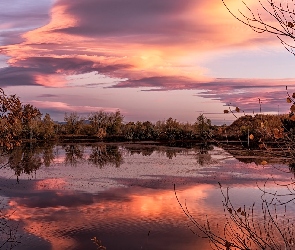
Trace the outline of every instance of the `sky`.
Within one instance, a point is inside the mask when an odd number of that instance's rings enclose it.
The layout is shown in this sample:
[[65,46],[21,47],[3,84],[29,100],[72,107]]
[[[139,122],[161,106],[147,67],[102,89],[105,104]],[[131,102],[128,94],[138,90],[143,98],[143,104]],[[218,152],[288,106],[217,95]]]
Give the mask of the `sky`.
[[[231,114],[223,114],[223,109],[228,109],[228,105],[240,107],[247,114],[260,113],[260,99],[262,113],[286,113],[289,108],[286,102],[286,85],[290,94],[295,87],[295,56],[287,51],[275,35],[267,33],[258,33],[233,18],[220,0],[74,0],[8,1],[0,0],[0,86],[8,94],[17,94],[23,103],[30,103],[40,109],[43,114],[49,113],[54,120],[63,121],[65,113],[76,112],[86,118],[90,113],[102,110],[109,112],[120,110],[126,121],[154,121],[167,119],[171,117],[182,122],[195,122],[198,115],[203,114],[215,124],[230,123],[236,118]],[[262,19],[274,26],[278,25],[257,6],[257,1],[247,0],[247,4],[254,10],[262,14]],[[227,0],[228,7],[235,13],[246,10],[241,1]]]

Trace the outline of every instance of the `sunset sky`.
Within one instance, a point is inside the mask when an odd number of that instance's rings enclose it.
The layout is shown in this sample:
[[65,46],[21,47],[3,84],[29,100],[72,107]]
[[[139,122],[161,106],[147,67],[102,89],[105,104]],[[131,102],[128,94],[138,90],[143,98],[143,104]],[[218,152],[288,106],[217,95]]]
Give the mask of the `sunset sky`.
[[[259,97],[262,103],[262,112],[282,113],[288,111],[288,106],[285,102],[286,93],[285,88],[286,84],[291,94],[295,86],[295,57],[282,46],[277,36],[265,33],[259,34],[234,19],[226,9],[221,0],[75,0],[53,0],[31,1],[16,0],[12,1],[0,1],[0,86],[8,94],[17,94],[24,103],[30,103],[39,108],[43,114],[49,113],[54,120],[63,121],[64,113],[77,112],[83,116],[99,110],[112,111],[119,109],[125,117],[125,121],[163,120],[172,117],[183,122],[194,122],[199,114],[203,113],[216,124],[228,123],[235,118],[228,114],[223,114],[226,105],[230,103],[249,113],[259,112]],[[227,0],[229,7],[235,12],[244,8],[240,1]],[[254,5],[255,0],[250,0],[246,2],[255,10],[260,7]],[[270,23],[274,22],[267,16],[263,16]]]

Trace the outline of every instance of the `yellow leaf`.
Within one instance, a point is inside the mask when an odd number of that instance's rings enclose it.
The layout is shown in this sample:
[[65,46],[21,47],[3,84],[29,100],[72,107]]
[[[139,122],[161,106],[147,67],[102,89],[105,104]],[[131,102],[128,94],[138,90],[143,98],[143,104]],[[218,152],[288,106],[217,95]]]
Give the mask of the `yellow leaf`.
[[287,103],[291,103],[292,101],[288,96],[287,101]]
[[250,140],[253,140],[254,139],[254,135],[252,134],[250,134],[249,137]]
[[266,165],[267,163],[267,161],[263,160],[261,163],[261,165]]

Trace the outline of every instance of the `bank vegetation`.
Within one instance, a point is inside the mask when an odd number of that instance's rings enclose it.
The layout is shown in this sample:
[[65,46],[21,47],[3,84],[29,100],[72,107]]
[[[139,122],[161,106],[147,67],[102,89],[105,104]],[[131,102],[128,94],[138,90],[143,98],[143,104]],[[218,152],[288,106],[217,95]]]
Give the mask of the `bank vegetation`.
[[84,117],[75,112],[65,114],[63,122],[54,122],[48,113],[43,115],[40,110],[30,104],[22,104],[19,98],[14,95],[7,96],[1,88],[0,90],[0,145],[9,149],[19,145],[23,142],[30,141],[59,141],[63,142],[84,141],[209,141],[220,140],[242,141],[263,148],[265,142],[278,141],[293,138],[295,133],[295,123],[289,114],[281,115],[266,115],[262,114],[250,115],[245,115],[239,118],[230,125],[215,126],[211,124],[211,120],[206,118],[203,114],[199,115],[194,123],[180,122],[172,118],[165,120],[154,122],[147,121],[125,122],[123,116],[119,110],[115,112],[107,112],[99,110]]

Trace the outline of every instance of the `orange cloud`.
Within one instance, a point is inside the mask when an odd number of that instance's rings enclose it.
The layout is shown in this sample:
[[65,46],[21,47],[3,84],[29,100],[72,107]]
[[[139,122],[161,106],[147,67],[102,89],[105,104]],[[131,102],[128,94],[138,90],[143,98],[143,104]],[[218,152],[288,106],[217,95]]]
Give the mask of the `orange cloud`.
[[[50,22],[44,26],[25,33],[21,37],[25,40],[21,44],[9,45],[0,48],[3,53],[10,57],[9,63],[12,67],[21,64],[24,68],[31,58],[53,58],[57,59],[66,58],[83,60],[94,65],[90,70],[113,77],[120,78],[136,79],[146,77],[171,76],[185,76],[200,81],[211,81],[210,77],[205,76],[207,69],[196,65],[188,65],[184,63],[192,56],[201,58],[205,56],[204,52],[221,49],[229,49],[233,46],[251,46],[267,40],[274,41],[269,36],[262,38],[232,18],[223,5],[221,1],[198,1],[186,0],[179,4],[176,0],[170,1],[165,0],[160,3],[154,0],[150,2],[129,0],[123,4],[119,0],[105,1],[97,1],[89,0],[81,2],[76,2],[65,0],[57,0],[53,6],[50,13],[51,17]],[[62,76],[63,70],[56,69],[56,73],[60,73],[61,77],[56,81],[57,76],[42,76],[43,72],[39,68],[40,73],[35,78],[35,83],[47,86],[59,86],[64,85],[65,81]],[[75,70],[68,69],[68,73],[76,74]],[[117,67],[117,65],[129,65],[129,67]],[[235,31],[229,32],[231,26]],[[233,8],[238,7],[234,3]]]
[[44,75],[38,74],[40,75],[35,75],[35,81],[36,83],[44,86],[53,87],[61,87],[65,85],[66,85],[66,81],[63,75],[56,75],[58,74],[52,75],[54,74],[48,75]]
[[[267,45],[271,46],[280,45],[276,37],[266,34],[258,34],[239,22],[231,16],[221,1],[209,0],[161,0],[127,0],[123,2],[119,0],[88,0],[82,1],[56,0],[50,11],[50,19],[48,23],[39,28],[23,33],[22,42],[9,44],[0,48],[0,52],[8,56],[9,67],[0,69],[0,86],[40,85],[50,87],[65,87],[70,81],[68,76],[93,73],[92,83],[96,84],[95,74],[108,76],[114,82],[113,87],[118,88],[130,87],[135,88],[147,87],[151,90],[175,90],[190,89],[203,91],[199,96],[217,99],[222,104],[234,103],[239,106],[246,106],[250,112],[256,108],[255,98],[265,98],[264,105],[271,104],[264,111],[274,111],[281,102],[283,94],[278,95],[277,88],[267,92],[258,87],[263,85],[270,89],[271,85],[276,86],[292,85],[290,80],[228,79],[216,79],[210,76],[210,65],[203,62],[207,60],[214,61],[216,54],[220,57],[227,51],[254,48]],[[56,103],[37,103],[42,107],[46,108],[51,107],[62,112],[73,110],[69,106]],[[229,7],[233,10],[244,9],[241,1],[228,0]],[[249,4],[256,10],[257,1],[251,0]],[[91,110],[95,107],[79,107],[79,110]],[[247,92],[243,97],[237,90]],[[256,91],[250,92],[248,86],[253,87]],[[77,86],[74,79],[71,86]],[[91,86],[84,82],[85,87]],[[233,95],[227,95],[231,90]],[[252,97],[254,102],[249,103]]]

